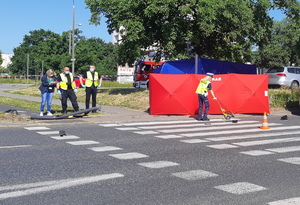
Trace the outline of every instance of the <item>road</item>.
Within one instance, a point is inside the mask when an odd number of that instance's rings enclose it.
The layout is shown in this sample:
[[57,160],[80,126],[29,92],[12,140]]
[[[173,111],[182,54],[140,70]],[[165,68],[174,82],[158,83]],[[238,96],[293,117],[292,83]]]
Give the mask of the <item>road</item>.
[[[114,205],[118,204],[139,205],[184,205],[251,205],[266,204],[273,205],[300,204],[299,174],[300,158],[300,129],[298,116],[290,116],[288,120],[283,121],[277,116],[269,117],[270,130],[262,130],[258,128],[261,124],[261,116],[254,116],[241,119],[235,123],[214,119],[209,123],[199,122],[191,119],[176,121],[139,122],[114,124],[88,123],[80,119],[73,121],[64,122],[57,121],[40,125],[34,125],[15,128],[1,128],[0,135],[0,167],[0,204],[77,204]],[[59,130],[66,130],[66,136],[60,137]]]

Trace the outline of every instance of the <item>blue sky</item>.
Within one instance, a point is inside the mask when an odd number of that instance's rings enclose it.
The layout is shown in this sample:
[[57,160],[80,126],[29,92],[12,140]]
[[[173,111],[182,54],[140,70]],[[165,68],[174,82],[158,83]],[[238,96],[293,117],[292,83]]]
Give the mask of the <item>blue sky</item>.
[[[0,49],[3,53],[12,54],[14,47],[18,47],[23,40],[24,35],[28,34],[30,30],[34,30],[43,29],[52,31],[59,34],[70,29],[72,22],[72,10],[73,0],[0,0],[0,9],[1,7],[0,16]],[[94,37],[98,37],[102,39],[106,42],[111,42],[112,37],[108,34],[104,18],[99,26],[89,25],[90,11],[84,7],[86,7],[84,0],[75,0],[76,16],[75,24],[82,24],[79,29],[83,31],[82,35],[86,36],[87,38]],[[276,20],[280,20],[285,16],[279,11],[272,11],[271,14]]]

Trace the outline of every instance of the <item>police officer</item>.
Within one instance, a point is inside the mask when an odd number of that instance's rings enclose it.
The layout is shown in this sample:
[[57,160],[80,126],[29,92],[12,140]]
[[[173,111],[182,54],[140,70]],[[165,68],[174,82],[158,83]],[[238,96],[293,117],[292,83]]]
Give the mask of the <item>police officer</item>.
[[70,68],[68,67],[64,67],[63,72],[57,78],[58,81],[57,86],[57,92],[61,97],[62,108],[63,114],[66,114],[67,110],[67,99],[69,98],[73,107],[74,110],[78,112],[79,108],[77,101],[77,96],[75,95],[75,91],[77,94],[78,90],[76,88],[74,80],[72,73],[69,72]]
[[[80,77],[80,82],[82,87],[86,88],[86,99],[85,103],[86,105],[86,109],[88,109],[90,105],[90,98],[92,95],[92,107],[96,107],[96,103],[97,89],[99,87],[101,87],[102,81],[102,77],[95,71],[95,67],[94,65],[90,65],[89,70],[84,75]],[[86,79],[85,84],[84,86],[82,79],[83,78],[85,78]],[[92,111],[95,112],[97,111]]]
[[[212,89],[211,81],[214,74],[212,73],[208,73],[205,75],[207,76],[202,79],[201,79],[196,91],[197,95],[198,93],[199,106],[198,115],[198,119],[196,120],[205,121],[209,121],[208,117],[207,119],[207,114],[210,106],[208,98],[208,91],[210,91],[212,95],[214,100],[216,100],[216,98]],[[203,103],[205,106],[205,108],[203,116],[202,117],[203,109]]]

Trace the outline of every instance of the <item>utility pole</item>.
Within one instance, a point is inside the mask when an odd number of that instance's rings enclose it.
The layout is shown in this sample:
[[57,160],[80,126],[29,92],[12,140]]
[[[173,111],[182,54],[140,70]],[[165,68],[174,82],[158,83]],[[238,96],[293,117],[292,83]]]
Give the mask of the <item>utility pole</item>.
[[198,55],[196,52],[195,57],[195,74],[198,74]]
[[73,0],[72,15],[72,59],[71,57],[72,65],[72,74],[74,74],[75,70],[75,41],[74,43],[75,33],[74,31],[75,27],[75,9],[74,0]]
[[29,68],[29,54],[27,54],[27,69],[26,80],[27,88],[28,86],[28,82]]

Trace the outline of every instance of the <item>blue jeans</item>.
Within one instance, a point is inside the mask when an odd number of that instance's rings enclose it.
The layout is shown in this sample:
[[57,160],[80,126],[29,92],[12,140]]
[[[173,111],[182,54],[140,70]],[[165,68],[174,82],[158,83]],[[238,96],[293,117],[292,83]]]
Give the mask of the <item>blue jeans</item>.
[[44,112],[44,108],[46,103],[47,103],[47,111],[50,112],[51,110],[52,103],[52,99],[54,92],[46,92],[41,95],[42,97],[42,101],[40,107],[40,112]]
[[[207,119],[207,114],[210,106],[208,98],[201,94],[198,94],[199,106],[198,115],[198,119]],[[202,118],[203,108],[203,107],[205,104],[205,108],[204,113]]]

